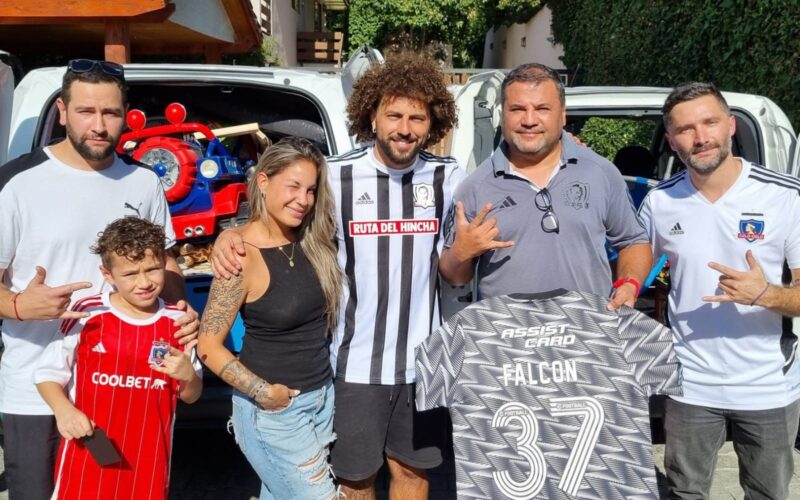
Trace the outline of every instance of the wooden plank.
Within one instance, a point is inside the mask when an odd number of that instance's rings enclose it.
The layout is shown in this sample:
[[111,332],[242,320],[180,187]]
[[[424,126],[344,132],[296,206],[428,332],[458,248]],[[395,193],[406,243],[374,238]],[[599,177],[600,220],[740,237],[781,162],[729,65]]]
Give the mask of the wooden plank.
[[[8,25],[12,26],[23,25],[63,25],[72,24],[79,22],[83,24],[88,23],[102,23],[110,17],[119,17],[117,16],[83,16],[78,19],[66,17],[5,17],[0,14],[0,25]],[[161,23],[167,20],[174,12],[176,8],[174,4],[169,4],[163,9],[146,13],[136,16],[128,17],[124,16],[129,23]]]
[[302,55],[302,56],[313,57],[327,57],[335,55],[337,51],[331,50],[304,50],[302,51],[298,50],[298,57]]
[[[260,129],[258,123],[254,123],[250,123],[214,129],[211,130],[217,138],[240,136],[241,135],[249,134],[260,147],[262,151],[271,144],[269,139]],[[195,132],[194,135],[197,140],[205,139],[205,136],[200,132]]]
[[205,64],[222,64],[222,56],[219,44],[207,44],[204,51],[205,59]]
[[297,32],[298,38],[307,38],[316,39],[333,37],[335,32]]
[[237,45],[246,47],[245,51],[260,45],[262,40],[262,34],[258,23],[250,0],[220,0],[227,14],[235,33]]
[[343,33],[339,32],[298,32],[296,44],[297,60],[301,63],[305,62],[316,63],[332,63],[339,64],[341,60],[341,56],[343,45]]
[[298,52],[330,51],[331,52],[340,50],[341,46],[337,44],[321,42],[297,42],[296,48]]
[[7,1],[0,2],[0,19],[15,18],[52,18],[61,17],[63,22],[65,17],[126,17],[137,16],[165,8],[168,4],[167,0],[38,0],[34,1]]
[[450,156],[452,143],[452,130],[450,130],[440,142],[431,146],[428,151],[435,155],[445,157]]
[[341,42],[343,39],[343,32],[297,32],[297,39],[300,40],[306,41],[310,40],[314,41],[319,40],[327,40],[335,42]]
[[122,64],[126,64],[130,62],[130,40],[128,22],[119,20],[110,20],[105,23],[105,60],[115,62]]

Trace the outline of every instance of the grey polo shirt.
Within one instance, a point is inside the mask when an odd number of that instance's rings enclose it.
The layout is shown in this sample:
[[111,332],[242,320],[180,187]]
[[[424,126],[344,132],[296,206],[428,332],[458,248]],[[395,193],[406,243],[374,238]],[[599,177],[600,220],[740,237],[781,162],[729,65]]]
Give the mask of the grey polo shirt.
[[[539,188],[523,176],[511,170],[505,141],[456,189],[455,200],[463,202],[467,219],[471,221],[485,204],[492,203],[491,217],[496,217],[499,231],[498,241],[514,241],[514,246],[486,252],[479,259],[477,270],[479,298],[518,293],[536,293],[562,288],[608,295],[612,285],[610,267],[605,246],[606,239],[617,250],[639,243],[648,243],[647,234],[638,220],[624,179],[613,164],[590,149],[578,145],[563,132],[561,164],[546,186],[551,195],[553,209],[559,221],[559,233],[545,233],[540,225],[544,212],[537,208],[534,198]],[[447,228],[445,246],[449,248],[454,240],[455,225],[450,223]]]

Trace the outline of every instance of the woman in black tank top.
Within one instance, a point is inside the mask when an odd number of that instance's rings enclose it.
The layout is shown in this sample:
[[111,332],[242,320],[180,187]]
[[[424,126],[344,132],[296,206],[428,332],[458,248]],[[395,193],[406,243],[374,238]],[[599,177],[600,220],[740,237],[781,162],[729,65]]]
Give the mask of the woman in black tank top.
[[[321,499],[335,497],[336,491],[327,463],[328,447],[335,437],[332,430],[333,404],[332,372],[328,358],[327,336],[337,317],[341,276],[336,260],[333,202],[328,186],[327,167],[323,155],[309,142],[302,139],[285,139],[271,146],[262,156],[247,188],[252,217],[246,225],[236,229],[241,234],[246,246],[240,274],[230,280],[214,279],[202,321],[198,347],[202,361],[223,380],[235,387],[232,419],[237,442],[262,481],[261,498]],[[246,326],[243,346],[238,360],[223,344],[239,310]]]

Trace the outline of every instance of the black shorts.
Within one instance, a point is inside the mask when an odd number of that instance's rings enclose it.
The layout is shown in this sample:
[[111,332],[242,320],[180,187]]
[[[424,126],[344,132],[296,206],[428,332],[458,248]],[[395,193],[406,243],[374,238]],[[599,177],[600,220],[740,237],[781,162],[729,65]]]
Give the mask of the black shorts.
[[338,437],[331,450],[331,465],[336,476],[351,481],[364,480],[376,474],[384,462],[384,454],[404,464],[421,469],[431,469],[441,464],[449,430],[449,415],[445,407],[423,412],[416,412],[414,398],[414,384],[394,385],[376,385],[352,383],[335,380],[335,397],[334,430]]
[[5,476],[8,488],[9,498],[16,499],[46,500],[51,498],[54,488],[54,472],[57,453],[61,438],[53,415],[29,415],[3,414],[4,440],[4,454]]

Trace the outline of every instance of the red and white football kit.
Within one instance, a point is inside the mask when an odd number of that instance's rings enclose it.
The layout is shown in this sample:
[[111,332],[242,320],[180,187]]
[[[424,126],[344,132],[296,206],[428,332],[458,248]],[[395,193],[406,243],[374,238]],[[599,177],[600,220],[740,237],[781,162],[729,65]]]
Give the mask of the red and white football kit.
[[[71,309],[90,313],[89,317],[78,320],[65,320],[61,326],[62,336],[48,346],[35,373],[35,383],[54,381],[68,388],[71,401],[99,427],[103,429],[122,457],[122,462],[100,468],[80,440],[62,440],[56,467],[56,486],[53,498],[64,499],[166,499],[168,495],[169,472],[174,418],[179,386],[179,381],[151,369],[150,360],[164,353],[163,342],[178,347],[174,334],[177,328],[172,323],[185,312],[159,301],[159,309],[152,317],[144,319],[131,318],[112,306],[109,299],[109,293],[83,298]],[[201,367],[195,357],[194,368],[198,373]]]

